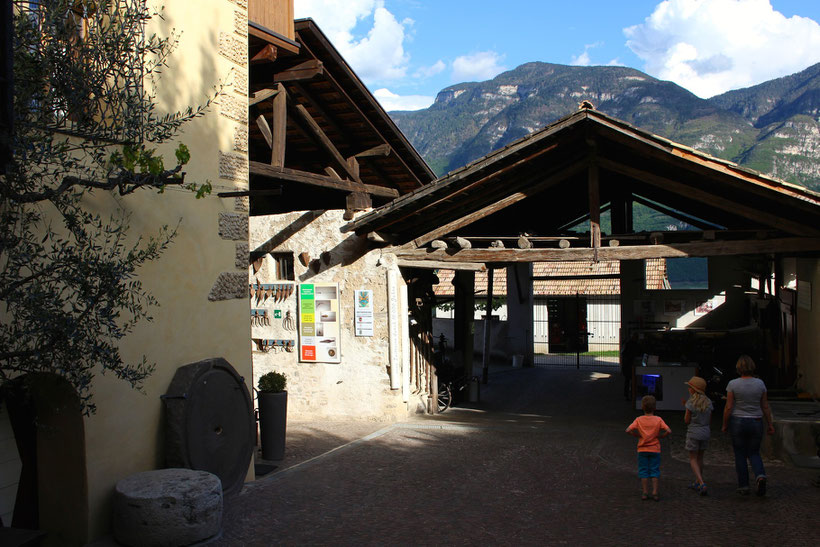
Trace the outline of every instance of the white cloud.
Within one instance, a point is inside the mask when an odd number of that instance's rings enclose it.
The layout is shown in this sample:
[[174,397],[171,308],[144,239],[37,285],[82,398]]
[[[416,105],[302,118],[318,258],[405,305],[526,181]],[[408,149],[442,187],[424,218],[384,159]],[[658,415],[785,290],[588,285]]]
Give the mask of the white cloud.
[[572,56],[570,64],[576,66],[589,66],[593,64],[589,53],[590,50],[604,44],[601,42],[597,42],[592,44],[586,44],[582,53],[577,56]]
[[428,67],[421,67],[415,71],[414,76],[418,78],[428,78],[436,75],[440,73],[446,69],[446,64],[442,60],[438,60],[437,62],[432,65]]
[[477,81],[491,79],[506,69],[499,64],[503,60],[503,56],[493,51],[484,51],[468,55],[458,57],[453,61],[452,68],[452,76],[453,80],[458,82],[467,81]]
[[385,88],[374,90],[373,94],[386,111],[403,110],[417,110],[426,108],[432,105],[435,97],[419,95],[411,95],[401,96],[392,92]]
[[[391,12],[384,8],[384,0],[346,0],[342,2],[335,0],[295,0],[294,10],[296,18],[309,17],[314,19],[340,53],[356,72],[366,83],[399,79],[406,75],[409,56],[405,53],[403,45],[407,30],[414,22],[408,18],[399,23]],[[370,21],[372,16],[372,24],[364,37],[357,39],[352,32],[361,21]]]
[[644,70],[655,77],[676,82],[701,97],[709,97],[730,90],[749,86],[802,70],[820,60],[820,24],[808,18],[796,16],[788,18],[773,9],[769,0],[665,0],[657,5],[653,13],[641,24],[624,29],[628,47],[645,62]]
[[588,66],[592,63],[588,52],[585,48],[584,52],[577,56],[572,56],[571,62],[570,64],[574,66]]

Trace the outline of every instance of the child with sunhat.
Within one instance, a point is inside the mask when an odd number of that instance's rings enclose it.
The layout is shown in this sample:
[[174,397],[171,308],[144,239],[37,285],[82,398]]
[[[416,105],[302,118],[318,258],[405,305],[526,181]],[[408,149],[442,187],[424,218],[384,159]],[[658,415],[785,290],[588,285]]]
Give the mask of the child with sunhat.
[[702,377],[694,376],[686,383],[690,395],[688,400],[682,400],[686,410],[684,420],[688,427],[686,437],[685,447],[689,454],[689,461],[696,480],[689,486],[701,495],[707,495],[708,491],[703,476],[703,461],[704,453],[707,448],[710,437],[710,424],[713,407],[712,401],[705,394],[706,382]]

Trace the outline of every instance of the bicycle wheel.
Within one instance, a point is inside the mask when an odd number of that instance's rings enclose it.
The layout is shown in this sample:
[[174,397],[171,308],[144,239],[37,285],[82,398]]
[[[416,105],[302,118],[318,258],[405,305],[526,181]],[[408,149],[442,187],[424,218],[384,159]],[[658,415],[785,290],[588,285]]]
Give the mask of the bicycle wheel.
[[445,384],[439,384],[438,388],[437,409],[439,413],[443,412],[449,408],[452,402],[452,393],[449,386]]

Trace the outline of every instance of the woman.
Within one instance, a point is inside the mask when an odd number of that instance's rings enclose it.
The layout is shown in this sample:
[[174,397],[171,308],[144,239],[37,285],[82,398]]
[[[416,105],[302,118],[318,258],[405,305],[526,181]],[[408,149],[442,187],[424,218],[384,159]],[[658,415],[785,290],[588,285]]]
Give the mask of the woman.
[[723,418],[722,432],[730,431],[735,458],[735,464],[738,481],[738,494],[748,495],[750,491],[747,458],[756,477],[756,495],[761,496],[765,495],[767,478],[760,453],[760,447],[764,431],[763,418],[767,421],[766,433],[774,434],[773,421],[767,398],[767,390],[763,381],[753,376],[755,369],[755,362],[747,355],[741,355],[736,364],[736,369],[740,377],[730,381],[727,386],[727,398]]

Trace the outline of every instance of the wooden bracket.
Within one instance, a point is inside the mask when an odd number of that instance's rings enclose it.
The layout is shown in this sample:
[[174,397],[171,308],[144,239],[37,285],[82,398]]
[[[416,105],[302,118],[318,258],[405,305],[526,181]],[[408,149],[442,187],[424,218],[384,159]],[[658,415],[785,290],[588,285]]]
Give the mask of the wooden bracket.
[[267,44],[249,60],[251,64],[270,63],[275,62],[278,57],[278,48],[271,44]]

